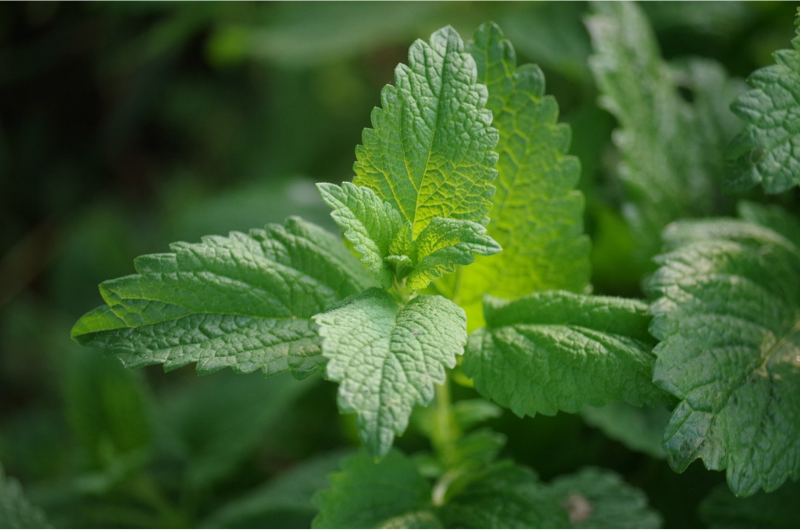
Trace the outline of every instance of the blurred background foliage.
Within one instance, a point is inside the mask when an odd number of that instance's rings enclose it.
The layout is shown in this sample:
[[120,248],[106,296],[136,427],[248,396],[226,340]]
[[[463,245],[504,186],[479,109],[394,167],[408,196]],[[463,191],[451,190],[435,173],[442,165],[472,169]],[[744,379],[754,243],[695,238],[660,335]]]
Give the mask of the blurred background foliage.
[[[312,183],[348,180],[363,127],[411,42],[449,23],[467,39],[484,20],[498,21],[517,51],[519,61],[539,63],[573,133],[572,151],[584,167],[580,187],[587,197],[586,228],[592,238],[595,293],[640,296],[640,270],[629,259],[634,246],[620,211],[624,191],[612,170],[618,157],[609,140],[615,119],[597,106],[597,89],[587,65],[591,45],[583,23],[587,5],[575,3],[64,3],[0,3],[0,460],[7,474],[20,481],[28,498],[58,527],[307,526],[315,512],[309,500],[344,453],[358,444],[351,419],[337,414],[334,386],[314,378],[300,382],[224,372],[198,379],[191,366],[165,375],[159,367],[134,371],[69,341],[69,328],[78,317],[101,302],[96,286],[102,280],[131,273],[135,255],[165,251],[169,242],[258,227],[294,214],[334,229]],[[590,464],[613,468],[646,492],[669,526],[730,525],[730,502],[721,477],[696,463],[680,476],[668,469],[653,435],[664,420],[645,410],[597,411],[521,420],[506,412],[490,424],[508,436],[507,455],[532,466],[546,479]],[[789,46],[795,7],[792,3],[652,3],[643,4],[668,61],[693,56],[713,58],[739,78],[772,62],[771,51]],[[408,451],[426,448],[424,439],[413,427],[398,443]],[[610,415],[629,417],[632,429],[599,429]],[[757,499],[736,509],[747,515],[761,511]],[[470,389],[459,388],[464,397],[475,397]]]

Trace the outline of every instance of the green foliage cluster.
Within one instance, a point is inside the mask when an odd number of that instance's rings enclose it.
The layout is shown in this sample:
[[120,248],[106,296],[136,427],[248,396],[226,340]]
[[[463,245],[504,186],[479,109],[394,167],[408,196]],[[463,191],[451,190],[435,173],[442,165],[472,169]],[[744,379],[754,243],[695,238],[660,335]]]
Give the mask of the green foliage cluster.
[[[81,522],[120,526],[277,526],[425,528],[647,528],[683,522],[671,510],[690,494],[700,520],[712,526],[775,526],[800,523],[800,512],[788,501],[800,478],[800,222],[791,212],[797,201],[800,28],[792,50],[775,53],[777,64],[754,72],[749,90],[711,59],[665,60],[645,11],[634,3],[597,3],[585,19],[588,36],[570,24],[587,68],[573,66],[540,41],[528,45],[544,64],[567,64],[553,76],[574,83],[596,83],[597,99],[616,121],[591,106],[564,123],[539,65],[519,65],[514,48],[497,23],[483,23],[466,43],[451,25],[415,42],[383,90],[356,152],[352,182],[316,184],[319,200],[301,197],[314,213],[327,206],[333,223],[290,215],[283,223],[170,245],[171,252],[138,256],[134,274],[100,283],[103,305],[81,317],[70,332],[76,342],[118,358],[128,368],[161,365],[166,372],[192,364],[200,376],[232,368],[184,387],[161,375],[162,406],[141,377],[102,357],[70,352],[67,409],[89,473],[31,492],[59,527]],[[209,58],[223,65],[245,60],[246,54],[287,57],[284,40],[234,21],[211,36]],[[271,448],[300,460],[268,482],[216,503],[221,491],[259,479],[243,471],[243,460],[259,449],[268,430],[275,434]],[[46,519],[12,479],[0,477],[0,518],[13,527],[45,526]],[[563,447],[569,435],[541,418],[571,422],[576,449],[557,473],[519,449],[534,422],[532,453],[541,453],[548,437]],[[598,428],[592,438],[646,464],[637,473],[593,462],[584,423]],[[703,473],[698,491],[672,495],[670,485],[698,458],[709,471],[725,471],[725,490],[712,472]],[[602,183],[590,181],[603,167],[619,184],[619,212],[604,202]],[[210,7],[174,21],[195,29],[219,12]],[[83,498],[97,503],[75,519],[68,512]],[[634,277],[617,284],[605,262]],[[316,48],[347,49],[355,43],[335,39]],[[290,20],[298,36],[320,28]],[[393,8],[365,4],[358,16]],[[168,491],[179,491],[187,498],[175,504]],[[335,402],[342,420],[321,404]],[[539,19],[556,7],[536,7]],[[180,370],[174,380],[195,380]],[[604,129],[614,144],[605,147]]]

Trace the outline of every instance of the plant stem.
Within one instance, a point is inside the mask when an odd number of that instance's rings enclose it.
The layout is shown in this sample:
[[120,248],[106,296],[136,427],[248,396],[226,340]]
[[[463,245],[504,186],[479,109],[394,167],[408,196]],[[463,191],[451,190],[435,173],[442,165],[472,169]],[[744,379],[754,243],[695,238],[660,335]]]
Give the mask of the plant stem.
[[449,373],[443,384],[436,386],[436,394],[435,423],[434,427],[432,441],[435,449],[442,459],[446,461],[453,450],[455,443],[461,435],[460,431],[454,421],[452,412],[449,382]]

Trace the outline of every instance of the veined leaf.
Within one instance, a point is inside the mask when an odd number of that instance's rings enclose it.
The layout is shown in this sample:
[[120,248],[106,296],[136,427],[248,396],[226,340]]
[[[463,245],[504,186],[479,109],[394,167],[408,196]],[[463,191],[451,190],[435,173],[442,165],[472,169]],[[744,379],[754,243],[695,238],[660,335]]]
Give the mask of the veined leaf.
[[494,114],[493,125],[499,129],[497,191],[494,197],[488,232],[504,249],[500,255],[489,258],[478,257],[473,265],[461,271],[460,284],[456,286],[459,303],[467,309],[471,327],[480,325],[481,297],[485,294],[506,298],[514,298],[539,290],[562,289],[580,292],[586,289],[589,279],[589,241],[583,233],[583,196],[575,190],[580,174],[580,165],[577,159],[566,154],[571,138],[569,126],[558,123],[558,107],[554,98],[545,94],[545,76],[535,64],[517,67],[514,49],[495,24],[483,24],[467,47],[477,63],[480,81],[487,86],[489,93],[487,106]]
[[379,197],[392,203],[411,224],[414,238],[436,217],[460,219],[486,224],[494,188],[490,183],[495,177],[494,165],[498,157],[492,150],[497,142],[497,131],[491,127],[491,112],[483,108],[487,98],[486,88],[478,83],[474,59],[464,51],[463,42],[453,28],[447,27],[432,34],[429,44],[418,39],[409,50],[409,65],[399,65],[395,71],[395,86],[387,85],[381,92],[381,108],[374,109],[372,115],[372,129],[364,129],[363,144],[356,149],[355,184],[373,189]]
[[391,450],[379,463],[366,454],[354,455],[343,460],[341,465],[342,471],[329,476],[331,488],[318,493],[313,499],[320,512],[311,524],[315,528],[440,528],[441,524],[433,513],[431,505],[431,488],[427,481],[420,475],[412,461],[396,450]]
[[5,475],[1,466],[0,469],[0,528],[28,528],[32,529],[39,528],[50,528],[45,516],[41,510],[33,506],[25,497],[18,481]]
[[[741,221],[724,219],[675,223],[664,234],[667,248],[672,250],[656,259],[661,266],[647,286],[656,299],[649,310],[654,316],[651,331],[662,342],[657,346],[654,382],[681,400],[667,427],[664,444],[671,465],[680,472],[698,457],[711,469],[726,470],[729,487],[738,496],[752,495],[759,489],[774,491],[788,478],[800,479],[800,391],[800,253],[800,247],[773,229]],[[775,210],[752,216],[777,222]],[[780,225],[786,226],[794,222],[786,218]]]
[[754,88],[738,97],[730,109],[746,123],[745,129],[730,145],[726,154],[727,173],[725,183],[731,191],[744,191],[760,182],[767,193],[779,193],[800,183],[800,125],[800,25],[792,44],[794,49],[777,51],[774,55],[777,64],[757,70],[747,80]]
[[[615,116],[620,125],[613,138],[622,155],[619,175],[625,186],[629,200],[623,211],[633,229],[638,245],[636,256],[640,262],[646,262],[659,251],[658,236],[665,225],[676,218],[709,213],[713,206],[713,192],[715,181],[715,156],[722,156],[722,145],[703,126],[708,124],[708,102],[701,96],[694,108],[682,100],[677,90],[675,73],[661,58],[656,39],[643,13],[634,3],[600,2],[593,4],[596,13],[587,20],[595,52],[590,59],[590,64],[601,92],[600,104]],[[703,85],[699,69],[714,70],[711,75],[723,74],[714,64],[697,62],[677,76],[689,77],[702,91]]]
[[101,283],[100,290],[106,304],[82,317],[72,329],[72,337],[81,344],[97,346],[118,357],[130,367],[162,363],[167,371],[196,361],[198,373],[209,373],[227,366],[241,373],[262,369],[267,375],[291,370],[295,376],[302,377],[318,369],[324,360],[320,355],[320,340],[310,317],[342,299],[374,285],[367,272],[337,239],[320,228],[296,218],[291,218],[283,225],[269,225],[263,230],[253,230],[248,234],[233,232],[227,237],[211,236],[196,244],[176,243],[171,246],[173,253],[141,256],[135,260],[137,274]]
[[508,461],[502,461],[461,476],[448,487],[446,501],[439,511],[441,518],[449,528],[568,528],[569,524],[566,511],[560,506],[557,499],[545,484],[541,483],[535,473],[531,470]]
[[653,342],[647,330],[650,319],[646,314],[647,305],[635,300],[607,297],[578,295],[562,291],[536,293],[509,303],[487,297],[484,308],[487,326],[470,334],[463,365],[465,373],[474,379],[475,388],[483,395],[510,409],[519,416],[541,413],[551,415],[558,411],[577,412],[584,404],[601,405],[609,401],[626,401],[635,405],[660,403],[666,396],[651,381],[654,359],[650,350]]
[[557,478],[551,482],[550,489],[567,511],[573,528],[661,528],[661,518],[659,514],[648,507],[648,500],[643,492],[626,483],[619,475],[610,471],[593,468],[585,468],[574,474]]
[[383,201],[369,188],[361,187],[345,182],[341,187],[327,183],[316,184],[324,202],[333,208],[332,216],[334,220],[343,230],[344,237],[354,245],[354,249],[361,255],[361,260],[384,288],[389,288],[393,282],[393,271],[384,259],[390,254],[390,246],[405,222],[400,213],[388,202]]
[[433,218],[414,243],[415,263],[414,269],[407,278],[407,285],[412,289],[423,289],[433,280],[455,271],[457,265],[468,265],[475,259],[473,255],[489,256],[502,250],[495,240],[488,235],[484,226],[471,221],[440,218]]
[[362,440],[374,456],[382,456],[390,450],[394,436],[405,431],[414,404],[428,404],[434,395],[434,384],[444,382],[445,367],[452,368],[466,341],[466,322],[463,310],[442,296],[417,296],[401,307],[386,291],[371,289],[342,303],[339,307],[313,317],[323,338],[322,353],[329,360],[326,370],[329,379],[340,383],[338,403],[342,412],[355,412]]

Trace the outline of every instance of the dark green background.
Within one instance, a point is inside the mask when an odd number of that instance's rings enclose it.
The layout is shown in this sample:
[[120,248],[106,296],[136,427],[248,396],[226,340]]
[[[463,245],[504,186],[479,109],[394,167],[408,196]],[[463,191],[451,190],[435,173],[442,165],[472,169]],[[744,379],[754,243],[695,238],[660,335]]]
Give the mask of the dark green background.
[[[573,148],[584,168],[580,187],[587,196],[586,230],[592,237],[595,293],[641,296],[640,277],[626,267],[631,246],[620,236],[622,188],[612,172],[616,156],[609,140],[615,120],[596,106],[597,90],[586,62],[591,46],[582,21],[588,7],[583,3],[36,3],[0,3],[0,462],[55,525],[64,527],[265,526],[308,525],[313,512],[306,498],[337,460],[327,453],[358,445],[351,420],[336,413],[334,385],[315,379],[304,382],[220,373],[199,379],[190,366],[165,375],[159,367],[133,371],[69,341],[69,328],[80,315],[101,303],[96,286],[102,280],[131,273],[135,255],[165,251],[170,240],[197,240],[201,235],[248,229],[295,214],[334,229],[312,185],[316,181],[340,182],[351,178],[355,147],[381,92],[412,41],[450,23],[467,39],[482,21],[496,20],[517,49],[519,61],[539,63],[561,108],[562,119],[573,126]],[[724,478],[695,463],[682,476],[672,472],[664,461],[633,452],[571,415],[520,420],[508,413],[493,424],[510,438],[505,454],[534,467],[546,479],[590,464],[613,468],[646,491],[668,526],[695,526],[721,520],[713,511],[727,502],[723,488],[698,516],[698,505]],[[643,3],[667,60],[695,54],[719,60],[731,74],[742,77],[772,62],[771,51],[790,46],[794,3],[657,3]],[[270,480],[314,457],[311,479],[301,484],[269,488]],[[268,488],[256,510],[226,506],[265,484]],[[413,429],[397,443],[408,452],[424,449],[426,442]]]

